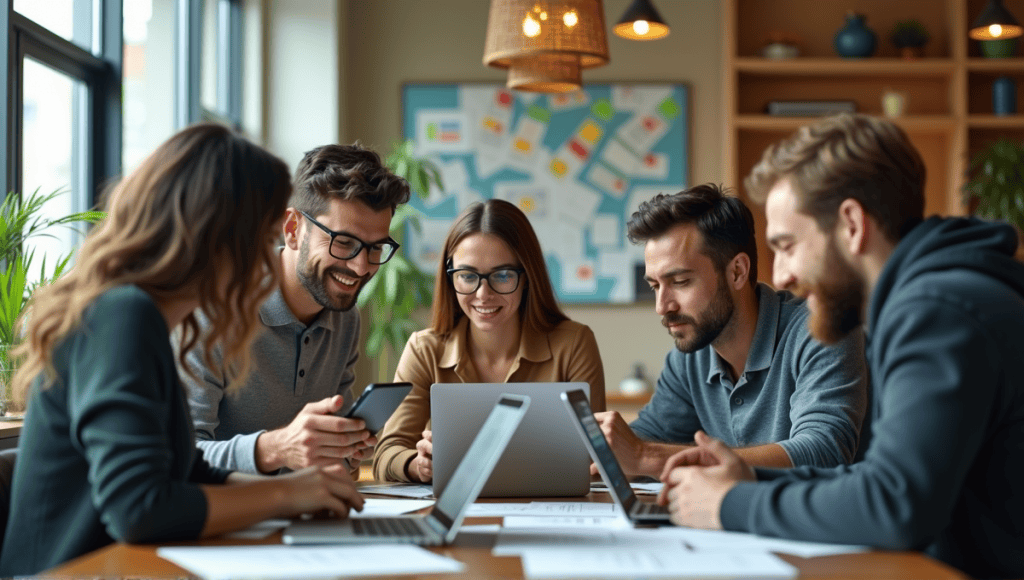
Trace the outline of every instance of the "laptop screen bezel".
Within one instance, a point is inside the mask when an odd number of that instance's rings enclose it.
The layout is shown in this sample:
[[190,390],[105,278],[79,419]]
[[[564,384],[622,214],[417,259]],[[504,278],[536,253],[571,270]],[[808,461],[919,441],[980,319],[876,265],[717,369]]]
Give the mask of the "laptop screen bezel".
[[[610,465],[606,465],[587,432],[584,422],[588,417],[596,422],[588,400],[581,390],[563,392],[561,397],[568,408],[574,424],[579,432],[594,463],[597,467],[614,501],[629,515],[639,500],[629,483],[628,479],[602,433],[602,445],[605,447],[610,458]],[[614,480],[607,469],[617,470],[627,484],[621,496],[613,485]]]

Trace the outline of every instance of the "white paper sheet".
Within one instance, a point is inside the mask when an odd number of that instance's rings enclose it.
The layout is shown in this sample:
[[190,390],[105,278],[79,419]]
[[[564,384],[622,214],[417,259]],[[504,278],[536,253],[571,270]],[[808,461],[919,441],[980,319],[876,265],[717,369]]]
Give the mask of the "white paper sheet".
[[502,517],[512,515],[523,515],[530,505],[526,503],[475,503],[468,508],[467,517]]
[[290,521],[286,519],[269,519],[258,523],[246,529],[227,534],[223,537],[235,539],[260,539],[265,538],[289,525]]
[[532,502],[528,503],[474,503],[468,511],[467,516],[472,517],[537,516],[619,516],[616,506],[610,503],[564,502]]
[[615,516],[506,516],[503,521],[503,528],[566,528],[570,529],[581,528],[600,528],[611,529],[632,527],[631,523],[623,517]]
[[688,551],[690,547],[677,535],[660,533],[659,529],[635,529],[631,527],[615,528],[583,527],[563,528],[503,528],[499,533],[492,552],[496,556],[511,556],[537,550],[552,550],[562,552],[568,549],[600,548],[610,550],[629,550],[633,551],[656,550],[666,550],[678,552]]
[[402,545],[319,546],[303,547],[276,545],[255,546],[197,547],[162,547],[157,549],[157,555],[209,580],[218,580],[232,578],[290,579],[305,578],[326,578],[344,576],[448,573],[456,573],[464,570],[464,565],[458,561],[438,555],[416,546]]
[[350,511],[350,518],[360,518],[384,516],[398,515],[422,509],[430,506],[434,504],[434,500],[404,499],[398,499],[364,498],[364,507],[362,512]]
[[363,494],[369,494],[386,495],[399,497],[418,498],[428,498],[432,497],[432,486],[425,484],[403,483],[393,483],[389,484],[378,484],[358,487],[358,491]]
[[796,541],[766,537],[746,533],[719,531],[700,530],[685,528],[666,528],[667,532],[680,538],[697,551],[706,552],[779,552],[805,558],[861,552],[870,550],[867,546]]
[[[657,495],[664,486],[664,484],[659,482],[653,482],[649,483],[630,483],[636,495]],[[608,493],[609,491],[606,485],[602,482],[591,482],[591,491],[599,493]]]
[[522,564],[525,577],[533,579],[560,578],[634,578],[638,577],[655,578],[661,577],[688,578],[754,577],[761,578],[795,578],[798,572],[794,567],[769,554],[705,554],[674,550],[610,550],[603,548],[575,548],[563,550],[532,550],[522,554]]

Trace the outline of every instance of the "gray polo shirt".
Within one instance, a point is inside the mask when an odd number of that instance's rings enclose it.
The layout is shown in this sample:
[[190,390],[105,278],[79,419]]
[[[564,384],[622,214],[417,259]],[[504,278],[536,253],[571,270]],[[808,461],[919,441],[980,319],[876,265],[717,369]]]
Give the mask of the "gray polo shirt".
[[[338,394],[345,397],[344,411],[351,405],[354,367],[359,355],[358,346],[360,327],[359,311],[354,308],[346,312],[323,311],[308,327],[297,320],[288,307],[278,288],[260,308],[260,317],[264,327],[252,346],[252,369],[244,385],[229,395],[224,388],[228,381],[218,348],[214,353],[217,364],[212,369],[203,364],[199,347],[189,353],[187,361],[198,377],[198,381],[181,372],[182,380],[186,388],[196,431],[197,444],[211,465],[256,474],[255,443],[260,433],[288,425],[305,405]],[[201,328],[206,329],[207,321],[197,312]]]
[[760,283],[757,290],[759,308],[756,329],[743,373],[733,383],[721,359],[710,345],[694,353],[670,352],[650,403],[643,408],[631,426],[642,439],[673,443],[692,443],[695,432],[700,429],[734,447],[746,447],[771,443],[781,444],[795,466],[806,465],[828,467],[852,462],[857,454],[858,440],[868,401],[863,334],[858,330],[835,346],[824,346],[811,337],[807,327],[809,312],[803,302],[787,292],[778,292]]

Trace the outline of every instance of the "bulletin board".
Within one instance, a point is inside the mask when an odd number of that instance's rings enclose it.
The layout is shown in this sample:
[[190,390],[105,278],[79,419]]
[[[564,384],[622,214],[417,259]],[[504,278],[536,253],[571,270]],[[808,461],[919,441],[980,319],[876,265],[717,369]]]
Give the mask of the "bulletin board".
[[529,218],[539,238],[558,300],[573,303],[633,303],[649,292],[643,281],[643,249],[626,240],[626,222],[641,202],[659,193],[676,193],[688,185],[689,97],[685,84],[589,84],[575,93],[547,95],[511,91],[502,85],[476,84],[408,84],[403,87],[404,136],[415,141],[417,154],[431,158],[441,170],[445,191],[433,190],[427,199],[414,198],[411,204],[422,212],[420,231],[408,231],[407,254],[424,272],[435,273],[446,232],[459,212],[473,202],[499,197],[517,205]]

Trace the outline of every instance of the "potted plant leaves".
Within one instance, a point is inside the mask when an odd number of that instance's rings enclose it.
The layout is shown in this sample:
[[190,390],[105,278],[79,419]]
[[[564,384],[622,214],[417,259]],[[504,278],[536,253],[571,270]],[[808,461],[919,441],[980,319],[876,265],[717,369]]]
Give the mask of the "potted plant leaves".
[[[31,238],[52,236],[47,230],[56,226],[72,227],[81,223],[95,223],[105,216],[105,212],[91,211],[72,214],[61,218],[53,219],[41,215],[44,207],[48,202],[68,191],[61,189],[48,194],[41,194],[38,190],[26,196],[9,193],[0,206],[0,408],[1,417],[11,408],[10,378],[16,367],[17,361],[12,359],[11,351],[20,341],[19,323],[34,290],[60,276],[70,263],[72,255],[60,256],[48,266],[45,258],[41,259],[39,273],[35,274],[32,265],[36,257],[33,251],[26,248],[25,242]],[[38,275],[40,279],[29,279],[33,275]]]
[[[963,187],[964,202],[971,209],[972,213],[980,217],[1007,221],[1018,229],[1018,233],[1024,231],[1024,142],[1014,141],[1004,137],[992,143],[975,155],[970,164],[966,181]],[[1023,253],[1018,249],[1018,258]]]
[[890,34],[890,39],[894,46],[899,50],[902,57],[908,59],[919,58],[923,53],[923,47],[930,41],[930,36],[926,28],[917,19],[909,19],[896,22]]
[[[400,355],[412,333],[420,328],[412,318],[414,310],[431,304],[434,280],[432,275],[425,274],[400,251],[368,281],[357,301],[360,310],[368,313],[369,325],[364,351],[366,356],[378,362],[378,381],[385,382],[390,380],[389,352],[396,356]],[[393,172],[409,181],[411,192],[424,199],[429,195],[431,184],[443,189],[440,173],[435,164],[414,154],[414,142],[407,140],[395,144],[383,163]],[[398,207],[390,225],[390,236],[405,247],[406,228],[420,229],[418,211],[407,203]]]

